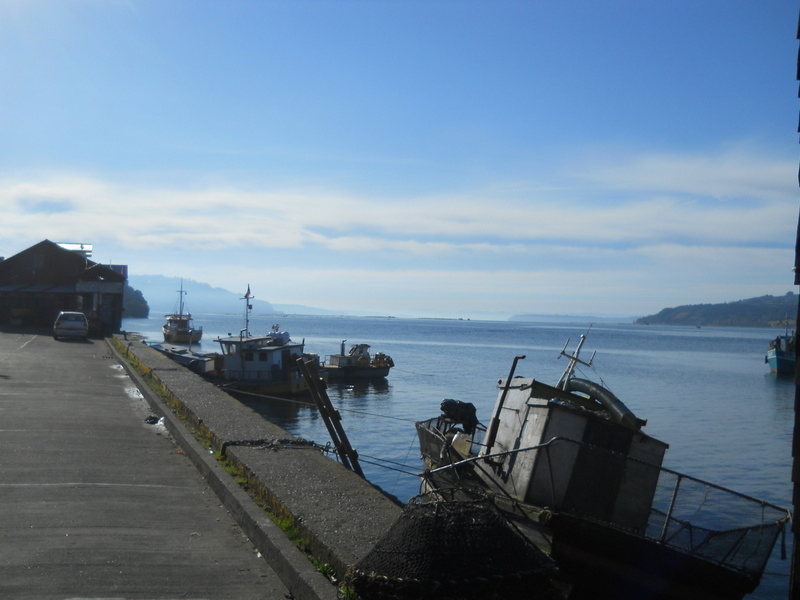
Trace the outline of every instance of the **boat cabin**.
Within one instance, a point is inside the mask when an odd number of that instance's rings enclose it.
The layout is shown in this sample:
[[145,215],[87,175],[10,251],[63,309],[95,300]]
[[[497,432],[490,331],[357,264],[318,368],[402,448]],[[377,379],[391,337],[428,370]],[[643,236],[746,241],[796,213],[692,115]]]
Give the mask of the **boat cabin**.
[[[627,528],[644,530],[657,485],[659,472],[668,444],[644,434],[635,427],[628,427],[600,417],[589,409],[579,408],[553,396],[561,391],[528,378],[513,378],[503,400],[503,390],[498,396],[495,413],[499,410],[506,418],[501,418],[490,454],[543,444],[555,438],[565,438],[579,443],[554,444],[550,447],[506,455],[500,468],[507,476],[507,489],[516,489],[521,501],[540,506],[546,506],[606,520]],[[587,451],[585,445],[603,448],[607,453]],[[501,380],[497,386],[504,390],[506,380]],[[516,419],[506,417],[516,413]]]
[[304,343],[293,342],[287,332],[276,332],[261,336],[249,337],[244,332],[239,335],[216,339],[221,347],[223,375],[226,380],[256,383],[260,382],[279,381],[286,378],[288,373],[296,370],[295,360],[303,355]]
[[368,367],[372,359],[369,352],[370,345],[364,343],[352,345],[348,353],[344,353],[344,342],[342,342],[341,353],[337,355],[331,355],[327,361],[331,366],[340,367]]

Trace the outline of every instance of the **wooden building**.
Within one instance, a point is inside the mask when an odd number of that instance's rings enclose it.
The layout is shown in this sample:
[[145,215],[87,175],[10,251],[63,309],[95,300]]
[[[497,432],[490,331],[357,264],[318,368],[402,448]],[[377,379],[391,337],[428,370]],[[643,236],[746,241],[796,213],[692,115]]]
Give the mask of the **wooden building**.
[[0,327],[51,327],[59,310],[82,311],[89,319],[91,335],[107,335],[120,330],[123,311],[123,293],[127,276],[125,267],[114,267],[102,265],[89,260],[87,252],[69,248],[77,245],[60,245],[47,239],[25,250],[0,262]]

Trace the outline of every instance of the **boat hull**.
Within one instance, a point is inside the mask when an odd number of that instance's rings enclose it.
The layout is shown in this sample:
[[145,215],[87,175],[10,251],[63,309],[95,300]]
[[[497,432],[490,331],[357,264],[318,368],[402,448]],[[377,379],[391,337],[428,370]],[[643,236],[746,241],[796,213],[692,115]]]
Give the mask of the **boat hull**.
[[791,375],[795,373],[796,361],[796,353],[794,352],[783,351],[775,348],[770,348],[767,353],[766,360],[772,373]]
[[[642,598],[672,600],[738,600],[758,587],[758,579],[677,551],[665,545],[657,544],[622,530],[617,530],[564,513],[555,513],[549,523],[552,533],[552,556],[567,580],[581,582],[591,582],[584,596],[596,599]],[[578,596],[583,591],[578,583]]]
[[392,358],[384,353],[378,353],[373,356],[369,352],[370,345],[366,344],[356,344],[351,347],[349,353],[345,354],[343,340],[340,354],[335,354],[328,356],[325,362],[320,365],[320,372],[327,374],[330,381],[339,382],[352,382],[385,379],[394,365]]
[[224,383],[222,387],[227,390],[237,392],[263,396],[293,396],[304,395],[309,392],[309,387],[303,378],[288,381],[274,382],[245,382],[229,381]]
[[334,365],[325,365],[320,368],[321,372],[327,375],[330,381],[335,382],[380,379],[388,377],[390,371],[390,367],[342,367]]
[[202,330],[183,330],[169,329],[164,326],[163,331],[164,341],[168,343],[185,344],[195,344],[201,341],[202,335]]

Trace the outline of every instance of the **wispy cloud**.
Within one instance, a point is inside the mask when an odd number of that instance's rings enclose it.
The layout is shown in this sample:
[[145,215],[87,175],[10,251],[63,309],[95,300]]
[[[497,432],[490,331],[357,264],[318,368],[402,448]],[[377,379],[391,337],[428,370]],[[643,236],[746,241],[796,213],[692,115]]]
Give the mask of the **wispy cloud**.
[[[488,185],[481,189],[401,198],[375,198],[322,187],[278,190],[267,185],[141,186],[79,175],[0,180],[0,235],[6,256],[42,239],[94,242],[96,252],[113,253],[113,261],[134,264],[138,273],[180,274],[232,289],[245,282],[266,283],[271,302],[319,304],[319,290],[324,288],[326,305],[410,307],[433,288],[447,301],[430,298],[427,302],[465,311],[476,303],[490,304],[497,310],[577,310],[589,302],[610,312],[633,312],[646,301],[688,303],[702,291],[721,301],[782,289],[791,283],[790,269],[797,212],[794,163],[740,150],[705,156],[666,154],[619,156],[602,164],[593,160],[569,167],[579,173],[568,187],[563,185],[569,173],[554,173],[559,185],[540,179],[513,185]],[[589,299],[580,290],[592,290]]]
[[29,197],[22,197],[17,200],[17,203],[23,213],[30,214],[34,214],[38,213],[47,214],[66,213],[74,210],[75,206],[71,201],[57,198]]
[[743,142],[722,148],[714,152],[660,153],[614,153],[609,157],[592,160],[576,170],[576,176],[602,189],[632,192],[665,193],[731,202],[743,198],[759,203],[777,198],[783,202],[795,195],[797,163],[795,159],[772,155],[765,149],[753,144]]
[[292,248],[312,246],[340,252],[362,251],[432,255],[462,250],[471,252],[512,251],[550,243],[583,246],[615,244],[625,247],[677,241],[691,245],[732,244],[773,245],[776,239],[790,240],[795,218],[795,164],[737,152],[710,156],[651,155],[620,159],[616,165],[581,169],[578,181],[592,185],[519,194],[496,194],[489,191],[387,199],[360,196],[322,189],[285,190],[224,187],[210,189],[142,188],[89,178],[55,178],[38,181],[0,182],[0,202],[7,217],[0,228],[5,238],[21,236],[13,216],[26,217],[29,227],[46,234],[56,228],[47,215],[62,213],[57,229],[88,237],[115,237],[133,250],[158,242],[178,246]]

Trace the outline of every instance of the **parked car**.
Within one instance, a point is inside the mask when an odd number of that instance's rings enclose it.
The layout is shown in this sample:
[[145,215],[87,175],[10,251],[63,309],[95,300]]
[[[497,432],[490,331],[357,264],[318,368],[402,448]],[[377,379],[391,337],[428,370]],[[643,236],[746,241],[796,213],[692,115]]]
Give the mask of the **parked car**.
[[63,337],[87,339],[89,326],[86,316],[82,312],[62,311],[58,315],[53,326],[53,336],[56,340]]

